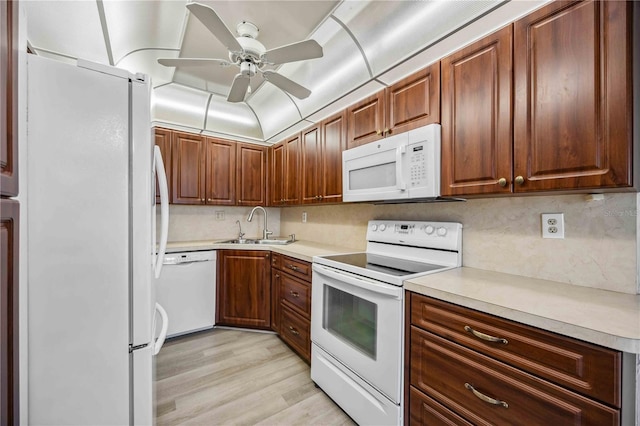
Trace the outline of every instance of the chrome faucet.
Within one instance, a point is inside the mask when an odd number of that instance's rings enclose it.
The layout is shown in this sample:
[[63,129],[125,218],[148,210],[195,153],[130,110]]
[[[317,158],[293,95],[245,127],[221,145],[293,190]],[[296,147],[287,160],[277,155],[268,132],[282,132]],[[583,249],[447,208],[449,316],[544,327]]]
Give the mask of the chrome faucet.
[[239,228],[238,241],[239,242],[243,242],[244,240],[244,238],[243,238],[245,234],[243,233],[241,228],[241,224],[239,220],[236,220],[236,224],[237,224]]
[[254,212],[258,209],[262,210],[264,216],[264,220],[263,239],[265,240],[269,239],[269,235],[273,234],[273,232],[267,230],[267,222],[268,218],[267,211],[261,206],[257,206],[252,209],[247,219],[248,222],[251,222],[253,218]]

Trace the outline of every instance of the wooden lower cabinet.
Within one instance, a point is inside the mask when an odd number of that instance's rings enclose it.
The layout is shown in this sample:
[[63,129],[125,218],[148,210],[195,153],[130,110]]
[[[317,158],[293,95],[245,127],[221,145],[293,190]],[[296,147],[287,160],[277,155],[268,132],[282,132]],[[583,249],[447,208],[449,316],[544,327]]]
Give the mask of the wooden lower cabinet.
[[19,253],[19,204],[16,200],[0,199],[0,370],[2,379],[0,383],[0,425],[20,425],[19,410],[19,299],[18,295],[19,287],[18,257]]
[[237,326],[262,329],[271,329],[271,281],[270,252],[266,251],[250,250],[219,250],[218,255],[217,286],[217,304],[216,323],[222,325]]
[[[310,362],[311,349],[310,328],[311,300],[311,263],[273,252],[271,265],[273,269],[272,276],[272,295],[278,294],[277,303],[272,303],[272,318],[275,314],[278,325],[277,330],[282,340],[301,356],[306,362]],[[276,285],[277,290],[273,288]]]
[[424,424],[527,425],[620,425],[621,353],[451,304],[408,292],[408,383],[405,395],[409,405],[408,423],[413,425]]

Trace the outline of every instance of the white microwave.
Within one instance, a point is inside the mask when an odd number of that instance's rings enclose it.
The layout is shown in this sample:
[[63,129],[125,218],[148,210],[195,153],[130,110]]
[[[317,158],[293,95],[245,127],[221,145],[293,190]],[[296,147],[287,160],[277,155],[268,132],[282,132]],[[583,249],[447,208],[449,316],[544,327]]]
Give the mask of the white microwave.
[[343,201],[372,201],[437,198],[440,194],[440,174],[441,128],[440,124],[432,124],[407,132],[391,136],[381,140],[347,150],[343,152]]

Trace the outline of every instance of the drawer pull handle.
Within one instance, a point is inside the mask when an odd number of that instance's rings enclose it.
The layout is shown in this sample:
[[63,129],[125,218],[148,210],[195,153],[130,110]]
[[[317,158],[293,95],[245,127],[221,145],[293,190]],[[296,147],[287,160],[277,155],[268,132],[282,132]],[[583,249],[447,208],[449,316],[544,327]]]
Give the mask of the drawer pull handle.
[[495,337],[475,330],[469,326],[464,326],[464,330],[472,334],[476,337],[483,340],[491,342],[500,343],[505,345],[509,343],[507,339]]
[[293,271],[297,271],[298,269],[299,268],[294,265],[290,264],[289,266],[288,264],[288,268],[292,269]]
[[295,335],[299,335],[299,333],[293,326],[289,326],[289,329],[291,333]]
[[492,398],[476,390],[471,384],[467,383],[464,384],[465,388],[469,390],[478,398],[485,402],[489,403],[493,405],[499,405],[505,408],[509,407],[507,402]]
[[290,291],[290,295],[297,298],[299,297],[299,293],[294,291]]

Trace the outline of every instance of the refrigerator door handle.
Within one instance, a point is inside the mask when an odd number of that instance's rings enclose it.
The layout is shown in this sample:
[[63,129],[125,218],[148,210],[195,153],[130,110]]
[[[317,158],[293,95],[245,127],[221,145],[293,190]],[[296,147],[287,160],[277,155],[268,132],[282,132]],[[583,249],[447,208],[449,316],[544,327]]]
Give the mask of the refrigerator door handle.
[[161,232],[158,251],[154,268],[155,274],[155,279],[159,278],[162,269],[164,256],[165,255],[168,236],[169,212],[168,185],[164,165],[159,147],[156,145],[154,148],[154,162],[159,186],[161,210]]
[[[156,310],[160,315],[162,320],[162,328],[160,333],[157,339],[154,344],[154,356],[158,354],[164,343],[167,335],[168,325],[168,316],[166,312],[162,306],[156,302],[155,306]],[[155,329],[154,334],[155,336]]]

